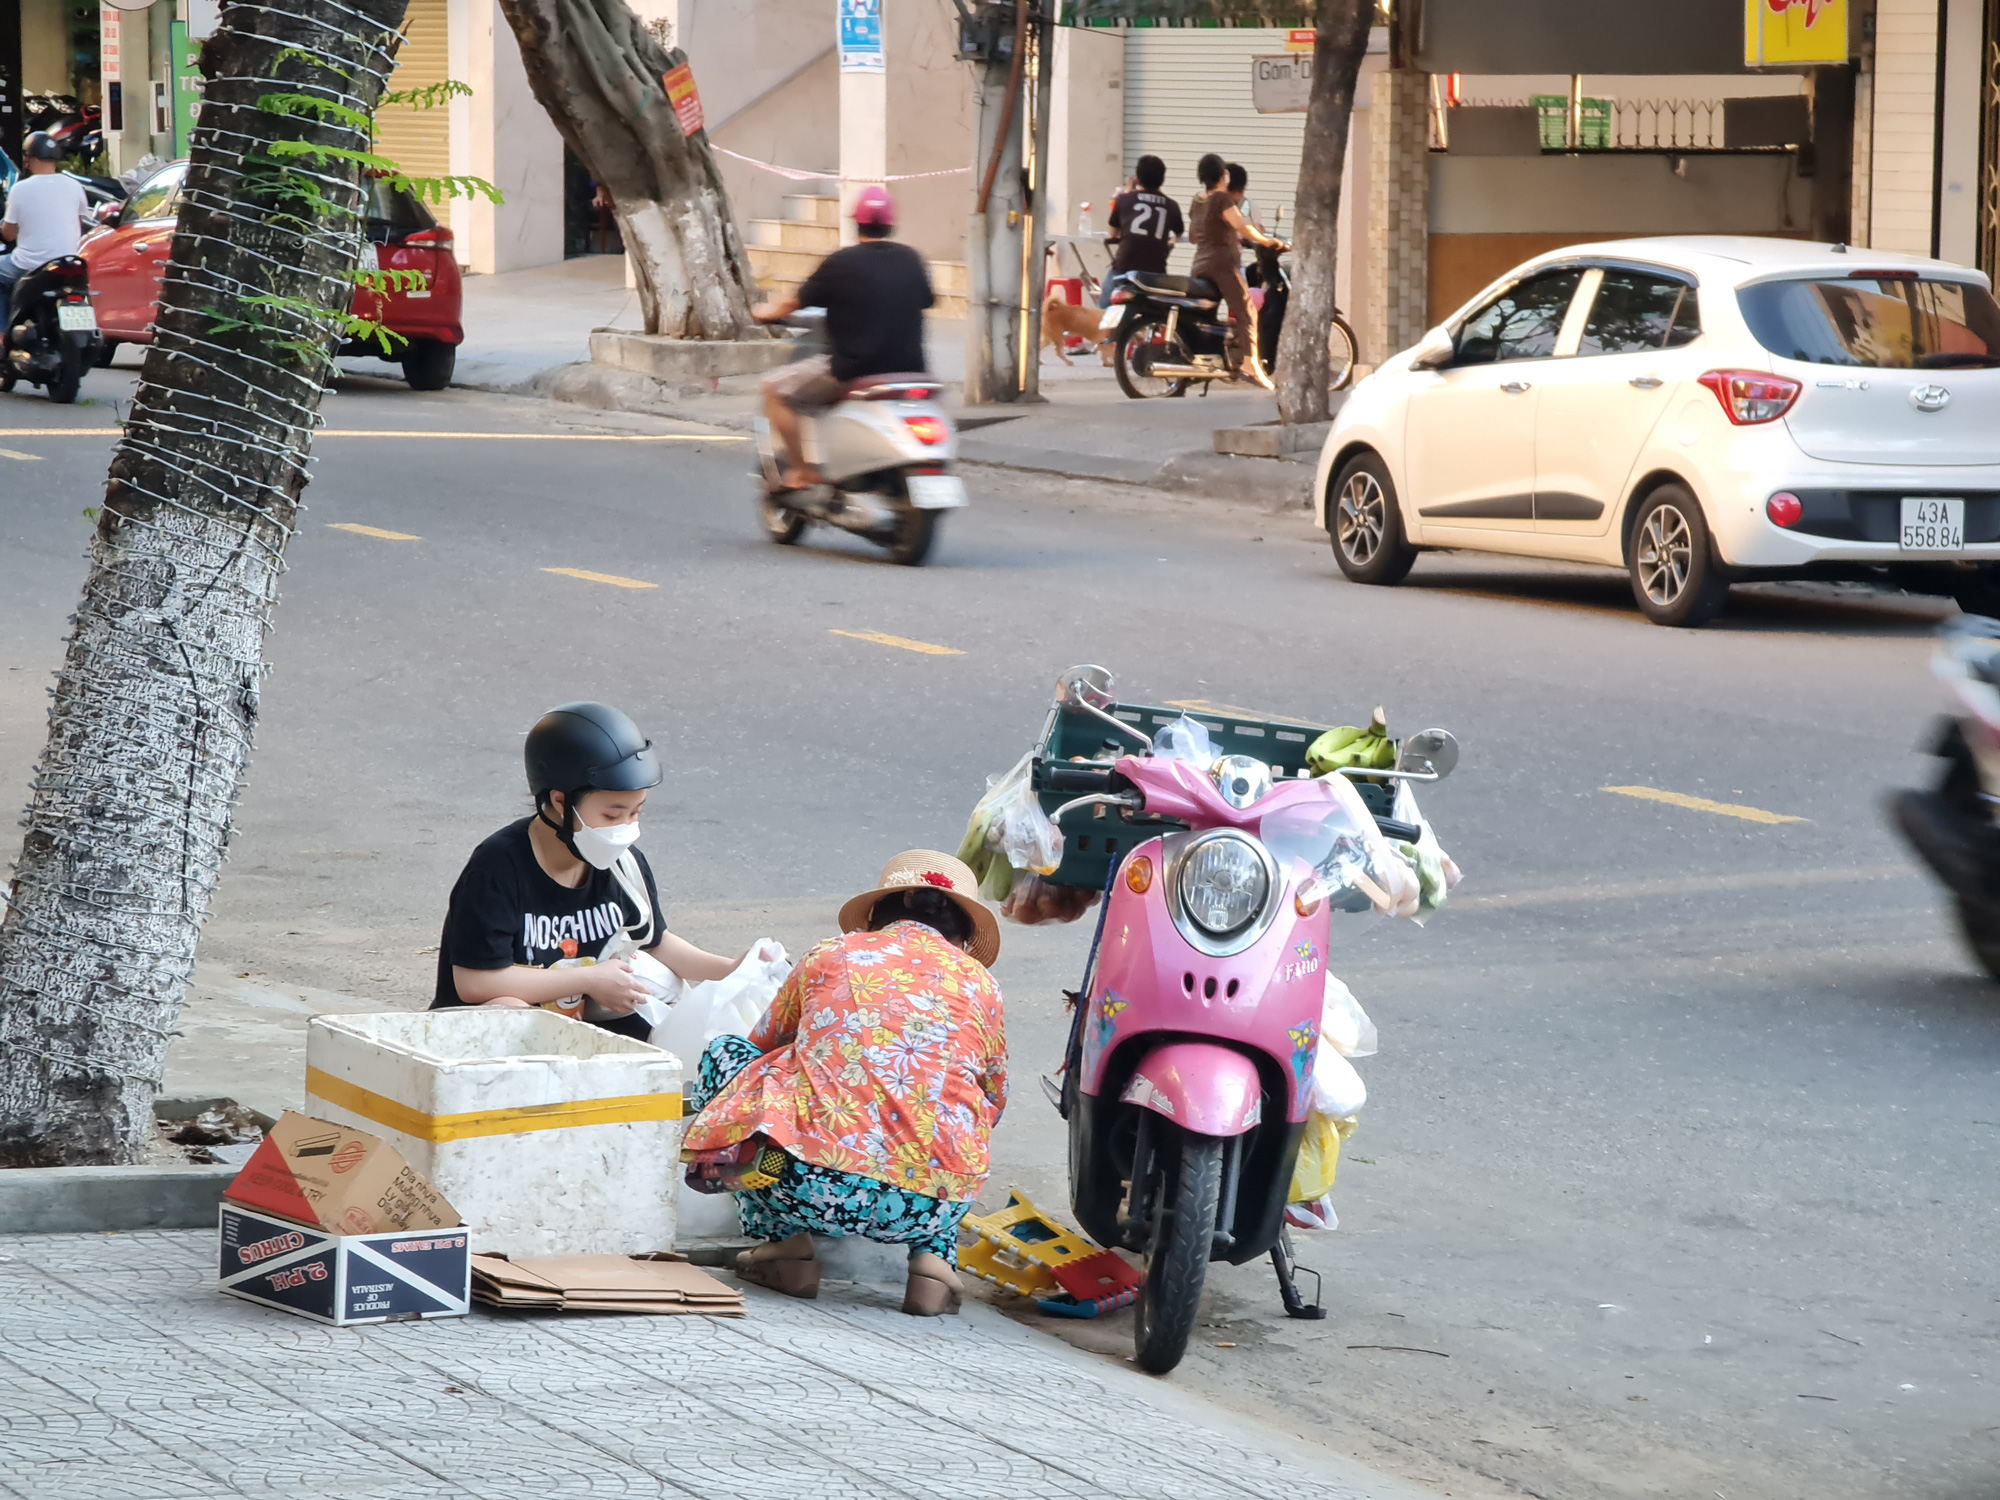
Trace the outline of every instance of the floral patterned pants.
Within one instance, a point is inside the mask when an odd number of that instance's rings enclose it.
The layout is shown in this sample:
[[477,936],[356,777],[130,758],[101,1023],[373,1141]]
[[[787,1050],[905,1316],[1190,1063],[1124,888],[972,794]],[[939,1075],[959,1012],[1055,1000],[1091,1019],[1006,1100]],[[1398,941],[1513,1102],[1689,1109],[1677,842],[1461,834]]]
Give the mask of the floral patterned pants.
[[[957,1266],[959,1224],[972,1204],[911,1193],[876,1179],[806,1163],[788,1154],[781,1181],[771,1187],[736,1193],[740,1220],[747,1235],[774,1242],[801,1232],[830,1237],[855,1235],[879,1242],[908,1245],[911,1256],[930,1252]],[[711,1042],[700,1057],[697,1079],[686,1100],[691,1113],[698,1113],[746,1066],[761,1055],[745,1036],[723,1035]]]

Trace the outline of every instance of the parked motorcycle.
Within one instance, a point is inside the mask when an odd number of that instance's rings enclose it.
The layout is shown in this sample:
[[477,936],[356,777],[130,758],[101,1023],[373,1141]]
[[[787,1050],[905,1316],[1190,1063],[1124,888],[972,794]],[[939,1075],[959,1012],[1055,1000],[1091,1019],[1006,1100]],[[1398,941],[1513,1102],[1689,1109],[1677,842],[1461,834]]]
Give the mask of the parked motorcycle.
[[1928,790],[1902,790],[1890,798],[1891,821],[1943,882],[1955,900],[1961,930],[1975,957],[1991,977],[2000,980],[2000,828],[1993,811],[2000,794],[2000,620],[1965,614],[1945,623],[1932,662],[1933,672],[1950,687],[1962,711],[1939,722],[1931,750],[1942,762],[1935,783]]
[[21,379],[46,389],[51,400],[63,405],[76,401],[84,371],[92,365],[98,336],[87,263],[77,255],[57,257],[21,277],[15,286],[0,347],[0,392],[10,391]]
[[[828,482],[803,490],[782,490],[783,456],[763,417],[755,423],[760,464],[759,510],[767,534],[780,545],[795,544],[810,524],[830,525],[856,534],[886,548],[896,563],[919,566],[930,553],[943,512],[968,505],[964,483],[950,470],[956,456],[956,429],[937,401],[943,384],[925,374],[883,374],[850,383],[845,399],[829,410],[801,417],[803,455]],[[785,321],[801,333],[794,359],[825,352],[824,311],[808,308]]]
[[[1232,379],[1226,354],[1230,323],[1223,313],[1219,289],[1208,279],[1131,271],[1113,295],[1099,328],[1114,340],[1114,365],[1121,390],[1133,398],[1183,396],[1192,383]],[[1290,246],[1255,246],[1255,262],[1245,278],[1264,291],[1257,317],[1257,357],[1266,371],[1274,369],[1290,294],[1290,279],[1281,259]],[[1343,390],[1354,378],[1356,342],[1352,328],[1336,308],[1328,343],[1329,391]]]
[[1389,815],[1415,806],[1394,783],[1438,781],[1456,766],[1457,745],[1442,729],[1406,737],[1393,770],[1356,771],[1375,807],[1342,774],[1311,780],[1302,765],[1310,734],[1273,723],[1237,726],[1234,743],[1259,745],[1259,754],[1228,753],[1206,772],[1190,760],[1156,755],[1142,724],[1174,722],[1176,711],[1115,703],[1104,668],[1065,671],[1035,765],[1037,791],[1076,794],[1050,813],[1065,834],[1063,876],[1104,868],[1103,905],[1072,1025],[1056,1104],[1068,1123],[1072,1212],[1097,1243],[1141,1253],[1146,1267],[1137,1305],[1136,1361],[1154,1374],[1173,1369],[1187,1347],[1209,1263],[1270,1257],[1289,1316],[1324,1317],[1299,1294],[1284,1213],[1308,1113],[1323,1005],[1332,911],[1392,906],[1394,841],[1417,842],[1423,825]]

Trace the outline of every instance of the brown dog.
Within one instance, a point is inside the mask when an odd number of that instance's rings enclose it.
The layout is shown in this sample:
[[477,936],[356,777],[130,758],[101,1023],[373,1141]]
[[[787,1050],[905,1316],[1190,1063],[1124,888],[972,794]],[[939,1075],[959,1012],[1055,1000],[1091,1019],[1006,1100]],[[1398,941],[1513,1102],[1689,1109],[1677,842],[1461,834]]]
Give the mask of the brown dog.
[[1072,304],[1052,294],[1043,305],[1041,326],[1043,346],[1053,348],[1059,360],[1068,365],[1073,363],[1064,349],[1065,336],[1073,335],[1098,348],[1101,362],[1110,363],[1108,336],[1100,333],[1101,310],[1093,306]]

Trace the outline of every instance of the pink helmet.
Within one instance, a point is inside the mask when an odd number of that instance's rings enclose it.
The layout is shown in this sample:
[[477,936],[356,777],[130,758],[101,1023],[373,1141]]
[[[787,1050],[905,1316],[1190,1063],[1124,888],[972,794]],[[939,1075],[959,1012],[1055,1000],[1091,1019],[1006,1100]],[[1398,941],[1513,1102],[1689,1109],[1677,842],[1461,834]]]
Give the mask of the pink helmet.
[[893,198],[885,186],[878,184],[871,184],[864,187],[853,201],[852,216],[858,226],[892,228],[895,223],[895,207]]

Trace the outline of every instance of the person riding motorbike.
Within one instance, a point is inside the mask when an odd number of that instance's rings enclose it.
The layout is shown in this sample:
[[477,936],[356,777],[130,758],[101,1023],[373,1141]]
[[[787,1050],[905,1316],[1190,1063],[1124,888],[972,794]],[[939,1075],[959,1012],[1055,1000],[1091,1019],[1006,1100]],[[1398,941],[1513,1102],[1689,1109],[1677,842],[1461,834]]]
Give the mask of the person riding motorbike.
[[832,354],[795,361],[767,374],[762,382],[765,415],[783,450],[787,466],[779,487],[786,491],[813,487],[824,480],[803,458],[800,417],[831,408],[843,399],[850,383],[871,375],[925,373],[923,314],[936,300],[922,259],[914,249],[889,239],[895,225],[895,205],[886,187],[870,184],[858,194],[852,211],[859,242],[828,255],[795,293],[757,308],[752,316],[762,323],[778,323],[805,307],[824,307]]
[[1114,251],[1110,270],[1100,288],[1099,307],[1108,307],[1116,288],[1130,272],[1165,273],[1169,251],[1186,229],[1178,203],[1160,193],[1166,174],[1165,162],[1155,155],[1143,155],[1137,161],[1132,188],[1115,198],[1110,213],[1108,239]]
[[11,311],[14,290],[20,279],[49,261],[76,253],[90,221],[89,201],[80,181],[61,172],[62,151],[59,143],[47,132],[34,132],[23,142],[26,173],[7,195],[4,217],[0,217],[0,241],[12,248],[0,255],[0,310]]
[[1242,242],[1282,249],[1283,242],[1264,233],[1243,216],[1240,208],[1247,185],[1247,172],[1239,163],[1226,165],[1226,184],[1200,199],[1194,236],[1198,245],[1190,275],[1214,282],[1232,317],[1226,356],[1235,378],[1251,380],[1268,390],[1274,388],[1254,353],[1255,320],[1250,306],[1248,285],[1242,267]]

